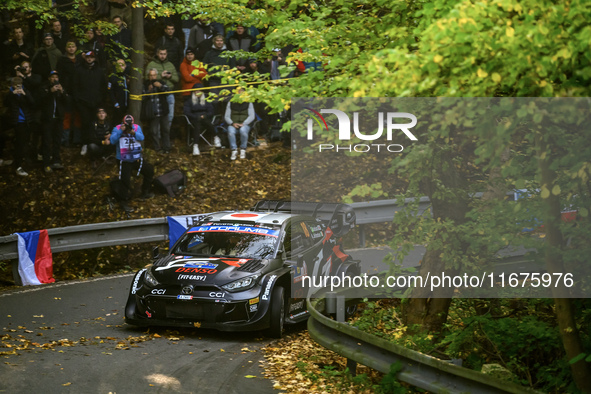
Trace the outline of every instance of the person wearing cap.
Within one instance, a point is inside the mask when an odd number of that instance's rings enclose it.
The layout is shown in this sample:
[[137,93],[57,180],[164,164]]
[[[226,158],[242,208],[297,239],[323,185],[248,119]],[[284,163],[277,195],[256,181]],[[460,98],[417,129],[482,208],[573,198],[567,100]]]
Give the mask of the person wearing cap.
[[91,137],[96,113],[96,109],[104,103],[106,97],[107,87],[107,82],[105,74],[102,68],[97,64],[95,55],[93,51],[88,51],[82,54],[83,60],[82,64],[77,68],[74,78],[74,90],[72,94],[81,116],[82,126],[82,145],[81,155],[87,154],[87,146]]
[[[206,70],[202,67],[198,67],[192,64],[196,61],[195,54],[193,48],[188,48],[184,59],[180,66],[181,80],[182,83],[181,88],[183,90],[191,89],[195,84],[202,84],[202,78],[206,76],[207,74]],[[190,91],[182,92],[182,96],[190,96],[191,92]]]
[[54,70],[50,72],[47,82],[41,90],[40,98],[41,116],[41,121],[43,129],[42,142],[43,165],[45,173],[50,173],[54,170],[63,169],[60,154],[63,126],[63,119],[65,111],[68,94],[64,89],[60,82],[58,72]]
[[117,188],[116,193],[122,207],[127,212],[134,211],[129,205],[131,198],[131,177],[132,173],[143,176],[143,180],[141,190],[141,199],[149,199],[155,195],[150,191],[154,175],[154,167],[143,158],[143,148],[140,142],[144,140],[144,135],[140,126],[135,123],[133,116],[126,114],[122,123],[114,127],[109,138],[104,141],[104,145],[114,145],[116,148],[116,156],[120,163],[119,170],[119,178],[121,182],[121,188]]
[[[188,117],[192,127],[191,131],[193,144],[192,145],[193,150],[192,154],[195,156],[200,154],[198,144],[199,138],[204,128],[214,134],[214,145],[217,147],[221,147],[221,143],[220,139],[217,135],[215,129],[212,124],[212,118],[214,114],[214,108],[212,103],[206,101],[204,92],[202,90],[199,90],[191,92],[191,96],[186,99],[184,105],[184,114]],[[192,87],[195,89],[203,88],[203,84],[197,83]]]
[[112,127],[107,114],[105,107],[99,107],[96,114],[93,131],[88,147],[88,154],[91,159],[97,159],[103,157],[108,157],[113,151],[112,147],[104,142],[110,139]]
[[48,32],[43,34],[43,44],[37,51],[33,57],[32,62],[33,69],[43,78],[47,78],[50,72],[57,69],[57,63],[62,55],[61,51],[55,46],[53,35]]

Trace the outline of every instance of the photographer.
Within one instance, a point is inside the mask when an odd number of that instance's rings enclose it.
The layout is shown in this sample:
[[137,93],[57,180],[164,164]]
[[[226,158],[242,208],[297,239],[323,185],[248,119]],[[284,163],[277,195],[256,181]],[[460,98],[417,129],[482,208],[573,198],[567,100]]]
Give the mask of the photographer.
[[166,97],[172,95],[156,94],[150,94],[155,93],[166,92],[170,90],[167,84],[162,80],[158,79],[158,72],[155,68],[148,71],[148,79],[144,84],[143,94],[149,94],[144,96],[142,106],[142,122],[150,121],[150,132],[153,142],[153,149],[159,152],[169,153],[171,148],[170,139],[170,126],[168,120],[169,109]]
[[47,82],[41,90],[40,96],[41,120],[43,127],[42,143],[43,165],[45,173],[50,173],[54,170],[64,168],[61,163],[60,152],[63,128],[63,121],[68,95],[59,81],[59,76],[57,71],[51,71]]
[[14,77],[11,81],[11,86],[5,102],[9,109],[10,118],[15,130],[15,163],[17,168],[16,173],[20,176],[29,176],[25,169],[25,161],[27,156],[30,139],[30,126],[32,122],[34,101],[32,94],[22,85],[22,78],[18,77]]
[[[157,48],[155,59],[148,63],[146,68],[145,79],[149,79],[149,75],[148,70],[155,69],[162,80],[169,86],[170,90],[174,90],[176,86],[179,82],[180,78],[175,65],[170,61],[168,59],[168,52],[166,48]],[[170,128],[174,114],[175,97],[172,93],[166,96],[169,109],[168,114],[168,127]]]
[[141,199],[148,199],[153,197],[154,195],[150,190],[154,174],[154,167],[143,159],[142,147],[139,141],[144,141],[144,135],[140,126],[134,123],[134,118],[130,115],[126,115],[123,120],[122,124],[116,126],[112,131],[109,139],[104,140],[103,144],[116,146],[116,157],[120,161],[119,178],[119,182],[112,183],[112,188],[123,209],[127,212],[132,212],[133,208],[128,205],[131,198],[131,176],[132,172],[136,172],[137,176],[142,175],[143,179],[141,191]]

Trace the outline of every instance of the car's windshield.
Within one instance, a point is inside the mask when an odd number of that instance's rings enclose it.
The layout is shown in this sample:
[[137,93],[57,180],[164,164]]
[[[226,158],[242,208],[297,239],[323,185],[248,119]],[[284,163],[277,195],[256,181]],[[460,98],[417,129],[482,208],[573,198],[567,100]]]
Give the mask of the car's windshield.
[[249,258],[270,258],[274,251],[278,238],[279,230],[259,227],[243,226],[215,225],[206,225],[191,228],[181,239],[172,252],[173,254],[198,256],[203,255],[210,256],[214,255],[219,256]]

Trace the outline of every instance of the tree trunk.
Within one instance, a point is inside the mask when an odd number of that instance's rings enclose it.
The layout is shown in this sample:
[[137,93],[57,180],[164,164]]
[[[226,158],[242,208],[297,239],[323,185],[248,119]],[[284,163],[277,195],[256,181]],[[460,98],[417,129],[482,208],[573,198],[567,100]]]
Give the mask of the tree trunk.
[[131,56],[133,68],[131,72],[130,92],[131,98],[129,106],[129,111],[136,121],[136,123],[140,124],[141,105],[142,105],[141,98],[138,96],[142,94],[143,81],[144,57],[144,19],[143,21],[144,10],[141,6],[136,8],[132,8],[132,48],[133,48]]
[[[559,194],[555,195],[550,191],[549,197],[543,200],[546,208],[546,215],[544,219],[544,227],[546,234],[545,240],[547,244],[545,256],[546,268],[549,274],[564,273],[563,254],[564,240],[560,229],[561,217],[561,210],[559,198]],[[569,361],[584,352],[576,324],[574,311],[570,297],[570,290],[563,284],[552,288],[556,313],[559,329],[566,355]],[[550,169],[550,151],[547,144],[540,139],[538,141],[538,157],[546,157],[539,160],[538,164],[541,175],[542,188],[546,187],[551,191],[556,181],[556,173]],[[582,392],[591,393],[591,369],[584,359],[570,365],[574,380],[577,386]]]
[[[450,149],[439,153],[440,162],[435,164],[433,173],[430,179],[424,179],[422,190],[431,200],[433,216],[435,220],[439,218],[453,221],[456,225],[463,223],[468,210],[467,195],[465,187],[465,179],[460,173],[454,164],[452,159],[454,154]],[[430,286],[414,287],[409,300],[404,306],[403,314],[406,326],[420,325],[422,329],[432,332],[440,332],[447,319],[449,309],[454,291],[454,287],[437,287],[431,291]],[[442,252],[439,248],[432,245],[428,245],[418,273],[426,280],[428,274],[431,276],[444,274],[451,277],[459,272],[461,267],[452,268],[446,265],[440,256]],[[455,198],[446,197],[444,200],[437,197],[439,190],[441,184],[444,189],[452,190]],[[457,236],[452,232],[446,232],[449,238]],[[436,235],[440,239],[443,235],[443,231]]]

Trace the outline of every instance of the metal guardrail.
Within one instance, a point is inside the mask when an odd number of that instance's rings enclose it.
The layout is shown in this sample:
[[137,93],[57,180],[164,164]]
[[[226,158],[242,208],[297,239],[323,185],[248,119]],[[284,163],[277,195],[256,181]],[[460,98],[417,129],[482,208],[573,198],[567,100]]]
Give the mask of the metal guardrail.
[[[539,393],[513,383],[501,380],[482,373],[464,368],[412,350],[357,329],[346,323],[333,320],[325,316],[317,309],[322,302],[326,305],[325,298],[307,299],[308,310],[311,315],[308,321],[308,331],[312,339],[324,347],[333,351],[349,359],[348,366],[354,366],[359,363],[384,373],[389,373],[391,364],[399,361],[403,366],[401,372],[396,375],[399,380],[420,388],[437,393]],[[344,297],[341,295],[342,308],[344,310]],[[341,317],[345,314],[341,311]]]
[[[151,218],[116,222],[89,224],[68,227],[48,229],[51,248],[53,253],[86,249],[151,242],[158,242],[168,240],[168,224],[166,218]],[[18,239],[17,234],[0,237],[0,260],[10,260],[18,258]],[[22,285],[18,271],[18,261],[14,260],[12,266],[14,280],[17,285]]]
[[[51,247],[53,252],[59,252],[146,242],[162,241],[168,239],[168,227],[166,218],[154,218],[82,225],[68,227],[48,229]],[[388,222],[393,220],[394,213],[402,208],[395,199],[380,201],[362,202],[350,204],[355,210],[360,233],[360,239],[365,239],[363,226],[367,224]],[[0,236],[0,261],[18,258],[17,235]],[[430,204],[427,197],[420,197],[420,212],[424,211]],[[405,200],[405,204],[409,202]]]

